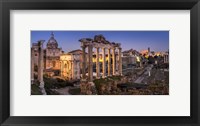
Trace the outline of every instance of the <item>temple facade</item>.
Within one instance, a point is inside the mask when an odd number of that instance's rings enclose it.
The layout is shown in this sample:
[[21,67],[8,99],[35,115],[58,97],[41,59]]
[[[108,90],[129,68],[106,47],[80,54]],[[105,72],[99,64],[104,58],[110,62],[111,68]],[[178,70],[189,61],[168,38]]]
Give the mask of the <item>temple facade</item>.
[[[94,81],[93,80],[93,57],[93,49],[95,49],[96,67],[96,78],[100,78],[101,77],[105,78],[107,76],[118,75],[122,75],[122,59],[121,55],[122,55],[121,51],[122,51],[121,45],[120,43],[110,42],[108,40],[107,41],[103,35],[98,35],[94,36],[94,39],[88,38],[83,38],[79,40],[81,42],[82,54],[82,60],[83,58],[82,67],[82,80],[87,80],[90,82]],[[99,59],[103,59],[102,60],[102,77],[100,74],[100,64]],[[86,55],[86,47],[88,52]],[[87,79],[86,77],[86,73],[88,73]],[[88,57],[88,60],[86,60],[86,57]],[[101,55],[100,54],[101,51]],[[106,60],[107,58],[107,62]]]

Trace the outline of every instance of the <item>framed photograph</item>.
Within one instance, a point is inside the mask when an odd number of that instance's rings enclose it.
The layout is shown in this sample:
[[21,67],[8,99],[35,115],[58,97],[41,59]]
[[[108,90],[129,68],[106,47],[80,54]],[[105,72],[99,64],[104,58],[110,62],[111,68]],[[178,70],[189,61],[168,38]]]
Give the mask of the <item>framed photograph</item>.
[[124,125],[147,126],[152,125],[171,126],[185,125],[196,126],[200,126],[199,90],[199,53],[199,17],[200,5],[199,0],[166,0],[162,1],[152,0],[107,0],[109,1],[99,0],[94,1],[88,0],[77,0],[73,1],[67,0],[5,0],[1,0],[0,5],[0,28],[0,47],[1,52],[0,61],[0,81],[0,103],[1,107],[0,124],[3,126],[9,125],[13,126],[18,125],[88,125]]

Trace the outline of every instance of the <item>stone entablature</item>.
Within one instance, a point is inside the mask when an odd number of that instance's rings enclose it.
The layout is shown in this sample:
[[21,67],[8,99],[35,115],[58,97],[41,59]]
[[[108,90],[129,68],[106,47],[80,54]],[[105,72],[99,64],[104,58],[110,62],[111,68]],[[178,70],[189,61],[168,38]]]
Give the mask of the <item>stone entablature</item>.
[[112,43],[107,41],[106,43],[101,42],[92,40],[92,39],[87,38],[84,38],[79,40],[81,42],[81,46],[87,46],[91,45],[95,48],[108,48],[106,49],[120,48],[121,46],[121,44],[120,43],[116,43],[112,42]]

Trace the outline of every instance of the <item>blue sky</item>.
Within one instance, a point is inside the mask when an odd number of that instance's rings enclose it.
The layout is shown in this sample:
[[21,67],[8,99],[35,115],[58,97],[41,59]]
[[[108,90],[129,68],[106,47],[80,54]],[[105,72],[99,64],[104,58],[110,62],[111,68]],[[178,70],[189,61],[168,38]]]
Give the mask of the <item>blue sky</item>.
[[[63,51],[68,52],[77,49],[81,49],[79,40],[82,38],[94,38],[95,35],[102,34],[108,41],[113,42],[121,43],[122,51],[124,51],[132,48],[138,51],[144,50],[150,47],[151,51],[156,51],[154,52],[163,51],[168,51],[169,47],[169,31],[53,31],[54,35],[54,38],[57,40],[59,47],[62,47]],[[51,35],[51,31],[31,31],[31,43],[37,42],[39,40],[45,40],[44,47],[46,47],[46,45]]]

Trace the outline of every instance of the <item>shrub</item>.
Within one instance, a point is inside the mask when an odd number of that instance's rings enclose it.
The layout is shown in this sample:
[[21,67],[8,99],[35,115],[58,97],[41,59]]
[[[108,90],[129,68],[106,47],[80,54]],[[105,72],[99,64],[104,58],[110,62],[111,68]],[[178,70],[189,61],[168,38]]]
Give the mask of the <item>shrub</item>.
[[42,93],[41,92],[38,84],[32,84],[31,87],[31,95],[42,95]]

